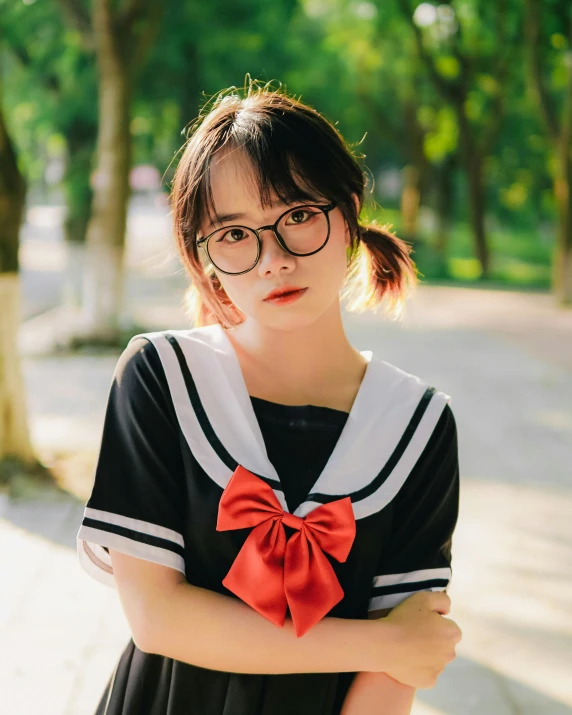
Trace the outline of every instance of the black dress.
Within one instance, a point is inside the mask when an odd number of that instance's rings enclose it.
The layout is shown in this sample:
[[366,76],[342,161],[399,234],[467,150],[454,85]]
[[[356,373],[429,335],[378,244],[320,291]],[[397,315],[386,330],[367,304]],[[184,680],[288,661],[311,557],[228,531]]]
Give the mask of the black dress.
[[[365,351],[370,362],[350,413],[314,405],[286,406],[249,396],[231,343],[218,325],[198,329],[147,334],[133,338],[118,362],[111,389],[94,484],[78,534],[78,552],[81,565],[97,580],[115,587],[108,547],[182,571],[190,583],[235,597],[222,583],[250,530],[216,531],[217,513],[222,494],[239,464],[270,486],[283,511],[303,518],[320,506],[349,495],[355,519],[355,538],[345,563],[328,556],[344,596],[326,615],[345,618],[367,618],[368,610],[393,607],[418,590],[445,590],[451,578],[451,542],[458,515],[459,478],[456,425],[447,395]],[[215,671],[139,650],[130,638],[104,691],[95,715],[333,715],[338,714],[355,673],[246,674]],[[284,525],[288,539],[294,530]]]

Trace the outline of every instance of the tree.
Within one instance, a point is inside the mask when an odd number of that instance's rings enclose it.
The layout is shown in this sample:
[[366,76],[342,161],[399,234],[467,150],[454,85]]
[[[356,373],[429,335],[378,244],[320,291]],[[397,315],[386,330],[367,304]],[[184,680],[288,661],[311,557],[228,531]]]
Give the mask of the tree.
[[[542,4],[537,0],[526,0],[526,12],[525,31],[530,81],[536,96],[539,111],[554,153],[553,162],[554,191],[558,210],[558,236],[553,265],[553,290],[558,302],[563,305],[572,305],[572,6],[569,1],[558,0]],[[552,47],[547,39],[550,34]]]
[[467,183],[470,220],[472,225],[476,254],[482,266],[482,277],[488,277],[490,270],[490,260],[485,228],[485,216],[486,210],[484,160],[492,150],[500,129],[504,96],[503,88],[507,80],[513,50],[512,33],[514,20],[508,0],[498,0],[488,8],[481,3],[477,9],[475,2],[463,3],[462,12],[455,11],[455,2],[444,2],[438,7],[423,2],[413,13],[409,0],[397,0],[402,16],[407,20],[414,35],[418,54],[438,92],[454,109],[458,125],[460,157]]
[[19,234],[25,210],[26,182],[19,169],[16,152],[5,121],[2,102],[2,79],[0,75],[0,463],[10,458],[32,467],[36,462],[29,435],[23,382],[17,350],[17,339],[20,320],[20,287],[18,258]]
[[[22,103],[33,103],[37,126],[42,126],[44,136],[33,137],[43,144],[47,134],[51,142],[65,143],[66,150],[65,167],[61,182],[66,204],[64,227],[68,258],[67,278],[64,284],[64,299],[74,309],[82,304],[78,278],[81,274],[86,231],[91,211],[92,193],[90,183],[97,133],[97,112],[93,100],[96,90],[92,57],[94,48],[84,46],[79,33],[66,30],[58,21],[57,9],[50,5],[35,2],[30,8],[21,3],[11,2],[4,10],[2,21],[3,38],[16,64],[10,67],[10,87],[6,87],[6,94],[12,94],[12,102],[5,103],[7,110]],[[30,150],[22,136],[24,132],[16,132],[14,139],[24,155]]]
[[123,299],[123,265],[128,203],[130,195],[129,178],[132,156],[132,149],[130,128],[134,85],[138,74],[158,32],[163,4],[154,0],[129,0],[114,8],[110,0],[94,0],[91,18],[80,0],[59,0],[64,15],[73,28],[81,34],[87,47],[93,46],[97,57],[98,77],[98,132],[93,192],[92,212],[87,228],[87,251],[84,282],[83,313],[79,339],[91,342],[117,343],[119,333]]

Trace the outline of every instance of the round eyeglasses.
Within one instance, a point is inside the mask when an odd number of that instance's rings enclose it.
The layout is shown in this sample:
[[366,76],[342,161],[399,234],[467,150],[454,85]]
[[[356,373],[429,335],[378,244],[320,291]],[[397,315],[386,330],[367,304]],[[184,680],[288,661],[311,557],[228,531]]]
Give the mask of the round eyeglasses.
[[196,241],[197,246],[203,246],[212,265],[223,273],[231,275],[243,274],[253,269],[259,261],[262,247],[260,233],[265,230],[272,230],[282,249],[293,256],[307,256],[315,254],[325,246],[329,238],[330,232],[329,212],[337,205],[334,201],[326,205],[312,204],[299,205],[289,209],[280,216],[275,223],[255,229],[240,225],[225,226]]

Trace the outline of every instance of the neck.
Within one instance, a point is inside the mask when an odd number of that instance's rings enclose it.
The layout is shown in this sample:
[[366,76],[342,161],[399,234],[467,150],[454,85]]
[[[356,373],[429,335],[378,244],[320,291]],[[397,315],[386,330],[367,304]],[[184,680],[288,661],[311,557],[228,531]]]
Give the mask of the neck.
[[336,385],[341,389],[344,385],[360,383],[367,361],[350,344],[343,326],[339,304],[335,304],[311,325],[293,330],[277,330],[248,319],[227,333],[236,351],[248,386],[254,394],[267,393],[265,386],[272,384],[289,393],[301,395],[323,394]]

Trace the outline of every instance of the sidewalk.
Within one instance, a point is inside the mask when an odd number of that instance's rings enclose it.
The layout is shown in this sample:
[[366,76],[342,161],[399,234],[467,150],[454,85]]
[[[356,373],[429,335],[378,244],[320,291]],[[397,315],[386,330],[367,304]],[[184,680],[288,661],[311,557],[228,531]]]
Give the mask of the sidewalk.
[[[572,312],[556,312],[549,296],[421,286],[402,325],[370,315],[346,316],[347,330],[356,348],[373,350],[379,357],[419,376],[451,395],[458,426],[462,485],[460,517],[454,539],[451,617],[464,631],[455,660],[446,668],[434,690],[418,690],[413,715],[563,715],[572,711]],[[94,582],[78,567],[75,538],[91,482],[109,384],[117,356],[41,356],[39,347],[62,318],[57,310],[23,324],[20,337],[34,444],[42,456],[68,451],[79,455],[68,462],[76,497],[48,500],[34,498],[12,501],[0,495],[0,554],[4,575],[0,597],[0,700],[3,712],[13,715],[91,715],[129,634],[116,591]],[[158,283],[148,298],[143,279],[132,292],[132,307],[150,329],[187,327],[181,306],[182,280],[174,278]]]

